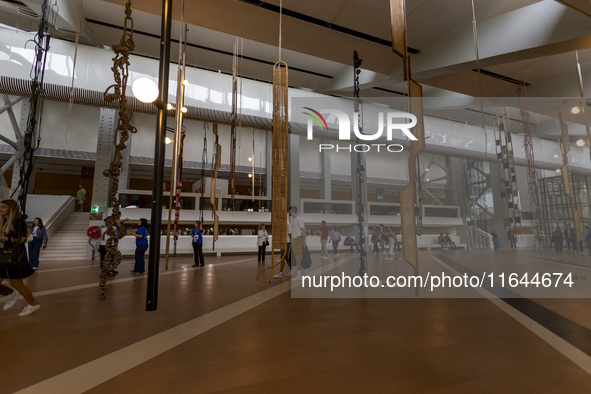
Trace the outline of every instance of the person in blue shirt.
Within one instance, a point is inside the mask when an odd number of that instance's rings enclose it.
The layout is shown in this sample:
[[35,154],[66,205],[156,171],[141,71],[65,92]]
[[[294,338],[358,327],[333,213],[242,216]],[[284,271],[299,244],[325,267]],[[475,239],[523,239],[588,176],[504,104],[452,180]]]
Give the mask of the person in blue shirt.
[[141,218],[138,223],[139,229],[134,233],[132,230],[128,231],[128,234],[136,237],[136,241],[135,262],[134,269],[130,272],[133,274],[143,274],[145,271],[145,262],[144,257],[145,253],[148,248],[148,224],[147,219]]
[[201,222],[197,221],[195,223],[195,227],[192,231],[192,245],[194,253],[194,265],[191,267],[204,267],[204,258],[202,249],[203,241],[203,228]]
[[29,230],[31,235],[33,235],[33,240],[28,243],[29,259],[29,263],[34,270],[38,269],[39,263],[39,256],[41,247],[46,248],[48,240],[46,228],[44,227],[43,222],[41,218],[38,217],[34,219],[33,227]]

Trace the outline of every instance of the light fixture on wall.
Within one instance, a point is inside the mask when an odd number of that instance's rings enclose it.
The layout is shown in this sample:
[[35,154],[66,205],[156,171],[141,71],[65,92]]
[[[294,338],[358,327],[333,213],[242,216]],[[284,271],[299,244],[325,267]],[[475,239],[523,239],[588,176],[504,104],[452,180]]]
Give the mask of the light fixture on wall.
[[165,137],[165,144],[167,144],[167,145],[173,142],[174,140],[168,137]]
[[552,156],[556,159],[560,157],[559,156],[558,154],[554,154],[554,156]]
[[555,170],[557,174],[558,173],[561,173],[561,169],[559,168]]
[[576,145],[580,147],[584,147],[586,144],[588,142],[583,139],[580,139],[576,141]]
[[577,114],[581,112],[581,107],[577,106],[573,106],[571,109],[571,113],[573,114]]

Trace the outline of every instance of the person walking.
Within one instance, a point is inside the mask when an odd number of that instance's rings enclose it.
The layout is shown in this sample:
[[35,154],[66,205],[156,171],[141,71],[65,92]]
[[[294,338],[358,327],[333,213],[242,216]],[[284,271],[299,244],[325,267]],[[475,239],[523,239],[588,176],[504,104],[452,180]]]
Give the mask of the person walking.
[[389,250],[388,257],[384,258],[387,260],[394,260],[395,236],[396,237],[394,230],[390,227],[389,227],[386,234],[387,236],[387,241],[389,246]]
[[585,240],[587,243],[590,255],[591,255],[591,227],[587,226],[585,228],[586,232],[585,233]]
[[[27,305],[18,316],[27,316],[35,312],[40,308],[40,304],[36,301],[30,289],[24,284],[23,279],[33,275],[34,271],[27,261],[26,252],[24,244],[27,237],[27,226],[25,221],[22,217],[17,202],[13,200],[3,200],[0,204],[0,245],[3,258],[0,262],[0,279],[9,279],[11,287],[16,290],[6,296],[4,311],[10,308],[16,303],[19,292],[27,302]],[[0,291],[4,294],[8,291],[3,287]]]
[[83,212],[84,208],[84,204],[86,199],[86,194],[87,194],[86,190],[81,183],[80,185],[79,183],[79,188],[76,195],[77,208],[78,212]]
[[131,272],[133,274],[145,274],[145,261],[144,257],[145,253],[148,248],[148,223],[146,218],[140,218],[138,224],[139,228],[135,233],[131,230],[128,231],[128,234],[136,237],[135,263],[134,268]]
[[494,249],[497,250],[501,250],[501,246],[500,241],[497,234],[494,229],[490,231],[491,232],[493,244]]
[[538,226],[538,227],[535,233],[534,247],[534,251],[543,251],[544,239],[544,235],[543,230],[541,226]]
[[328,226],[326,226],[326,221],[322,220],[320,230],[321,253],[321,258],[324,259],[328,259],[327,246],[328,239],[330,230]]
[[338,252],[338,246],[341,240],[340,230],[339,228],[335,226],[331,232],[330,234],[330,238],[332,242],[333,248],[333,257],[339,257],[340,255]]
[[39,258],[41,247],[46,248],[48,240],[46,228],[44,227],[43,222],[41,218],[38,217],[34,219],[33,226],[30,230],[30,234],[33,235],[33,239],[28,244],[29,259],[29,263],[34,270],[37,270],[39,265]]
[[302,271],[301,260],[303,248],[306,246],[306,233],[305,224],[303,220],[298,215],[298,210],[297,206],[291,206],[288,210],[291,217],[291,230],[293,257],[296,263],[297,271],[292,277],[293,280],[301,277]]
[[562,252],[563,234],[558,226],[557,226],[555,230],[552,235],[552,241],[555,245],[555,251],[558,252]]
[[265,228],[265,224],[260,224],[259,227],[257,236],[258,256],[258,263],[263,263],[264,265],[265,260],[266,246],[269,244],[268,239],[268,234]]
[[508,231],[508,238],[510,242],[511,248],[516,248],[517,237],[515,233],[515,231],[511,226]]
[[195,228],[193,229],[191,234],[192,238],[192,244],[194,255],[194,263],[191,267],[204,267],[203,243],[203,229],[202,225],[200,221],[195,221]]
[[575,231],[571,226],[570,224],[567,224],[565,229],[564,236],[566,240],[568,251],[569,252],[573,251],[571,252],[577,253],[576,236]]

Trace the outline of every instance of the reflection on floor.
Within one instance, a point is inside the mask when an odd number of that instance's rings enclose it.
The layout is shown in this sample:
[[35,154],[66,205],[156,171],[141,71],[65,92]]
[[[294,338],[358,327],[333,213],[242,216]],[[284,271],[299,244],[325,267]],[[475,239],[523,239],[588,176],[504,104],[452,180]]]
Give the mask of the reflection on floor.
[[[77,392],[112,393],[188,393],[229,392],[241,393],[316,392],[591,392],[590,299],[537,299],[516,302],[473,297],[459,298],[292,298],[289,279],[276,280],[267,288],[258,287],[255,279],[259,266],[254,255],[207,257],[206,268],[191,268],[191,257],[173,258],[168,271],[160,270],[158,311],[145,312],[147,277],[128,274],[133,264],[128,259],[119,267],[120,275],[109,282],[107,301],[97,301],[98,263],[85,261],[42,262],[38,273],[26,280],[43,306],[34,316],[17,317],[25,302],[21,298],[13,309],[3,311],[0,326],[2,337],[0,393],[24,392],[55,393]],[[482,251],[420,251],[421,266],[428,267],[447,262],[479,273],[486,264],[502,270],[506,263],[532,270],[559,264],[571,268],[579,282],[591,281],[591,256],[549,252],[542,254],[524,250]],[[368,273],[399,273],[410,271],[403,261],[369,255]],[[356,256],[346,251],[339,257],[337,270],[348,270],[353,276],[359,267]],[[335,266],[332,257],[324,263],[315,255],[313,269]],[[570,341],[560,336],[564,330],[581,340]],[[546,318],[537,321],[538,310],[544,310]]]

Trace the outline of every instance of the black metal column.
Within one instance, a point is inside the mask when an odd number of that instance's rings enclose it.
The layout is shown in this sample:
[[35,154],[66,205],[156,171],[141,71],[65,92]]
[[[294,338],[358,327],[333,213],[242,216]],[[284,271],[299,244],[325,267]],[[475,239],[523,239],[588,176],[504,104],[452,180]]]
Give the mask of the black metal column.
[[157,305],[159,270],[160,244],[162,209],[163,180],[165,156],[165,139],[167,118],[166,105],[168,101],[168,91],[172,14],[172,0],[163,0],[161,30],[159,76],[159,99],[156,134],[155,139],[154,168],[152,203],[150,228],[148,274],[148,280],[146,306],[146,311],[153,311],[157,309]]

